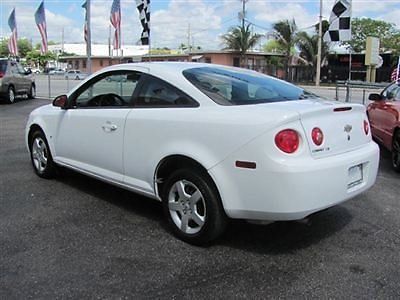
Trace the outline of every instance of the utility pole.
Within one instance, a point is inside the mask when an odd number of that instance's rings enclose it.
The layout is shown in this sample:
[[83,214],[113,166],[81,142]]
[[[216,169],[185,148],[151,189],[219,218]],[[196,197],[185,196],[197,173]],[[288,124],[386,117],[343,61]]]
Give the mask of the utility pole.
[[61,40],[61,51],[63,54],[64,50],[64,27],[62,27]]
[[241,0],[242,2],[242,13],[241,17],[242,21],[242,28],[245,28],[245,24],[246,8],[246,4],[248,0]]
[[87,18],[87,73],[90,75],[92,71],[91,58],[91,1],[89,0],[87,0],[86,14]]
[[188,53],[192,52],[191,51],[191,25],[192,24],[188,23],[188,30],[187,41]]
[[318,45],[317,65],[316,74],[316,86],[319,86],[320,84],[321,71],[322,49],[322,18],[323,2],[324,1],[320,0],[320,7],[319,26]]

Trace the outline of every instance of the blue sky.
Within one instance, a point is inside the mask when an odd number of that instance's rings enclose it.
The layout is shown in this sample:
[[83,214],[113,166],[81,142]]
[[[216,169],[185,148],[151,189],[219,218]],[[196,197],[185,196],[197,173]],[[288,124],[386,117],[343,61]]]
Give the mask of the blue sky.
[[[192,36],[191,43],[201,46],[206,49],[216,49],[221,48],[220,35],[226,32],[230,26],[239,24],[238,13],[241,9],[241,0],[152,0],[151,8],[152,12],[152,47],[177,47],[182,43],[187,43],[188,29],[190,25]],[[259,26],[253,29],[259,33],[267,34],[273,23],[282,19],[295,18],[300,29],[306,29],[317,22],[319,13],[319,0],[248,0],[247,5],[247,18]],[[83,0],[45,0],[46,14],[48,26],[48,35],[50,40],[61,41],[61,32],[64,27],[64,42],[83,42],[83,31],[84,11],[81,7]],[[16,8],[17,22],[19,37],[27,37],[35,42],[39,41],[39,34],[34,22],[34,12],[41,2],[40,0],[1,0],[0,7],[1,22],[0,27],[0,36],[8,36],[10,32],[7,24],[7,20],[12,8]],[[353,0],[353,17],[369,17],[394,22],[400,29],[400,0]],[[94,43],[107,43],[109,27],[109,16],[112,0],[92,0],[92,34]],[[134,0],[121,0],[122,16],[122,39],[124,44],[134,44],[138,41],[141,29]],[[333,4],[335,0],[324,0],[323,17],[328,18]]]

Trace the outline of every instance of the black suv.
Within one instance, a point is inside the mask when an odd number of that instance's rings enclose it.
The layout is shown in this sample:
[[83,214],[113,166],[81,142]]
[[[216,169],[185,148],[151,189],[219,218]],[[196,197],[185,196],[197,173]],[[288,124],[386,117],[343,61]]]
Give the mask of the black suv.
[[23,67],[17,62],[12,60],[6,59],[0,59],[0,97],[10,104],[14,102],[17,95],[26,95],[30,99],[34,98],[36,94],[36,88],[34,80],[32,76],[28,76],[32,73],[25,71]]

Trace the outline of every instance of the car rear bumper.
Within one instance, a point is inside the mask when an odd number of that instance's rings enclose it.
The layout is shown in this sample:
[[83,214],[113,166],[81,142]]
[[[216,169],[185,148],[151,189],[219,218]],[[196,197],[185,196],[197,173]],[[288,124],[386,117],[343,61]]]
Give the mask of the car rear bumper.
[[[379,148],[373,141],[356,150],[320,159],[304,158],[289,164],[287,160],[267,160],[263,161],[257,160],[257,169],[239,169],[234,166],[234,156],[225,160],[208,171],[216,183],[227,215],[232,218],[259,220],[292,220],[301,219],[311,214],[338,204],[356,196],[370,188],[375,183],[379,162]],[[362,180],[353,186],[349,186],[349,168],[358,165],[362,165]]]

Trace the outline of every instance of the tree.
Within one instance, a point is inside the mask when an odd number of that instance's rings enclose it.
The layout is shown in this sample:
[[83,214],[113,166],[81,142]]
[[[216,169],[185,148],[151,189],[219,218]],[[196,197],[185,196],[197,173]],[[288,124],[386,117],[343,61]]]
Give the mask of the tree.
[[296,42],[297,26],[294,19],[290,20],[292,21],[287,20],[276,22],[278,23],[273,24],[274,35],[275,39],[278,43],[283,51],[283,53],[285,56],[285,64],[286,76],[288,76],[288,68],[290,60],[292,56],[291,51],[294,46]]
[[400,54],[400,30],[396,29],[394,24],[383,21],[370,19],[371,18],[356,18],[352,20],[352,41],[347,42],[343,43],[352,47],[353,51],[358,52],[365,50],[366,42],[366,38],[369,36],[377,37],[380,38],[380,45],[381,51],[392,51],[396,54]]
[[32,46],[30,41],[28,39],[24,38],[18,40],[18,46],[19,56],[22,57],[26,57],[27,53],[32,50]]
[[[18,39],[17,44],[18,45],[19,57],[25,57],[27,53],[28,52],[32,50],[32,48],[31,44],[29,40],[25,38],[21,38],[23,39]],[[9,56],[8,43],[8,39],[3,39],[0,44],[0,55],[1,57],[5,57]]]
[[223,35],[221,38],[223,42],[226,46],[225,49],[235,50],[240,52],[241,60],[241,66],[244,67],[245,65],[245,57],[247,52],[255,46],[260,39],[262,35],[253,33],[250,29],[250,24],[244,27],[240,26],[230,28],[229,32]]
[[[308,64],[312,66],[314,70],[314,75],[316,72],[317,63],[318,55],[318,43],[319,35],[310,35],[306,32],[299,32],[296,37],[296,45],[300,51],[300,57]],[[323,63],[326,58],[328,54],[328,47],[326,43],[322,41],[321,56],[321,63]]]
[[42,68],[45,68],[48,62],[56,59],[56,55],[53,53],[49,52],[43,55],[39,51],[35,49],[27,53],[26,58],[28,63],[35,63],[33,64],[38,65]]

